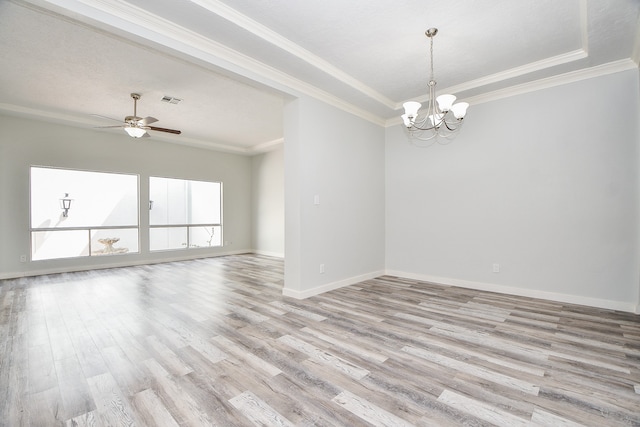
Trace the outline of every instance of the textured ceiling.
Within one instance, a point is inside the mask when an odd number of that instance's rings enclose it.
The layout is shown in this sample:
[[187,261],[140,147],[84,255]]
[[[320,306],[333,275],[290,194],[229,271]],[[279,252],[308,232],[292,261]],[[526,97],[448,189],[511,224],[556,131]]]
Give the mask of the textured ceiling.
[[[312,1],[272,0],[161,0],[1,0],[0,11],[0,111],[64,122],[89,128],[113,123],[90,115],[95,114],[120,120],[132,113],[131,92],[142,94],[137,113],[158,118],[157,126],[181,129],[180,137],[156,133],[151,137],[183,144],[247,153],[259,152],[282,142],[282,108],[287,99],[302,94],[314,96],[383,126],[396,123],[401,103],[409,99],[424,100],[429,69],[427,27],[439,27],[434,43],[434,64],[439,93],[452,92],[471,103],[469,114],[473,115],[473,104],[579,78],[637,67],[639,53],[638,18],[640,3],[636,0],[452,0],[445,2],[426,0],[334,0]],[[176,105],[160,102],[164,94],[184,100]]]

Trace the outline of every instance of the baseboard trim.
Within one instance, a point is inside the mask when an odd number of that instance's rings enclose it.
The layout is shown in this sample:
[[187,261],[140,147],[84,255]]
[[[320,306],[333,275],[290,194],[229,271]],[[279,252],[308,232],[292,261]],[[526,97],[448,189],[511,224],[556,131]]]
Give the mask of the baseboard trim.
[[385,275],[395,276],[407,279],[418,280],[443,285],[454,286],[471,289],[541,299],[557,302],[573,304],[640,314],[638,311],[640,304],[610,300],[567,294],[501,285],[496,284],[441,277],[390,270],[386,270]]
[[298,290],[287,288],[285,283],[282,293],[285,296],[297,299],[304,299],[347,286],[353,285],[361,282],[379,277],[384,274],[384,270],[375,272],[368,273],[329,283],[309,289],[300,291]]
[[258,255],[260,255],[267,256],[284,259],[285,256],[284,253],[274,252],[259,250],[255,250],[255,249],[251,252]]
[[[450,278],[404,272],[395,270],[384,270],[356,276],[326,284],[302,291],[283,287],[282,295],[296,299],[304,299],[333,290],[352,285],[384,275],[393,276],[438,284],[526,297],[535,298],[564,303],[574,304],[640,314],[640,301],[634,302],[625,302],[530,289]],[[0,273],[0,280],[5,280],[42,275],[125,267],[183,261],[249,253],[280,258],[284,258],[284,254],[253,250],[238,250],[221,252],[204,256],[188,256],[174,257],[155,260],[139,260],[107,264],[52,268],[16,272]]]
[[236,250],[232,251],[217,252],[214,254],[201,255],[197,256],[192,255],[188,256],[178,256],[166,258],[149,260],[151,259],[132,260],[130,259],[125,262],[118,262],[96,265],[81,265],[38,269],[34,269],[26,271],[2,273],[0,275],[0,280],[4,280],[53,274],[69,273],[82,271],[97,270],[145,265],[157,264],[217,257],[231,255],[254,253],[250,250]]

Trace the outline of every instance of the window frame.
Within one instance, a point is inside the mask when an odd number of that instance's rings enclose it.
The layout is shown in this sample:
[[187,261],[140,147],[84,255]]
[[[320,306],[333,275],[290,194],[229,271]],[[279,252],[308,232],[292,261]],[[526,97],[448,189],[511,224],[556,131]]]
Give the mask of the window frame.
[[[140,223],[140,174],[134,173],[103,171],[53,166],[31,165],[29,167],[29,253],[30,261],[35,262],[68,259],[97,257],[108,256],[134,254],[139,254],[141,246]],[[136,178],[136,225],[109,225],[107,226],[93,225],[61,227],[33,227],[33,196],[32,191],[33,185],[32,172],[33,168],[42,169],[59,170],[76,172],[115,175],[124,175]],[[87,240],[88,254],[82,254],[74,256],[64,256],[48,258],[34,258],[34,233],[61,232],[67,231],[87,231]],[[137,247],[135,251],[104,253],[101,254],[93,251],[93,234],[105,230],[136,230],[137,235],[136,240]]]
[[[186,250],[200,250],[223,247],[224,243],[223,232],[224,234],[223,219],[223,188],[224,186],[222,181],[214,181],[190,179],[170,177],[165,176],[149,175],[149,215],[148,219],[149,235],[149,252],[177,251]],[[189,182],[196,182],[214,184],[218,184],[219,187],[218,198],[219,213],[218,214],[219,222],[193,223],[178,223],[152,224],[150,216],[153,204],[151,197],[151,181],[153,178]],[[157,249],[152,248],[151,235],[153,229],[170,229],[173,228],[186,228],[186,243],[179,247],[173,247]],[[191,230],[198,228],[206,228],[210,227],[219,229],[219,244],[207,246],[194,246],[191,242]]]

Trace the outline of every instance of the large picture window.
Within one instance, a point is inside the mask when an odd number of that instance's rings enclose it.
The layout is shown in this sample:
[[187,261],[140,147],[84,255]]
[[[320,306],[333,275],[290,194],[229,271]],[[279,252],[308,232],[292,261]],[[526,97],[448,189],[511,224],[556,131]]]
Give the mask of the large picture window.
[[150,251],[213,247],[222,245],[221,203],[222,197],[222,184],[218,182],[197,181],[156,177],[150,177],[149,190],[150,194],[149,211],[150,235]]
[[31,167],[30,187],[31,219],[31,260],[40,260],[88,256],[114,255],[138,251],[139,244],[138,221],[138,175],[110,173],[39,167]]

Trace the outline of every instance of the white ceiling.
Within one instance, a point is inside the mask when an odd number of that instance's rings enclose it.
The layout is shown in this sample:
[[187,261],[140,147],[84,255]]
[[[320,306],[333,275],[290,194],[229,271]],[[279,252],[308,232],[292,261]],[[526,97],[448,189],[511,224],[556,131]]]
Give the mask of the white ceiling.
[[[117,123],[90,115],[94,114],[120,119],[133,113],[132,92],[141,93],[137,115],[158,117],[157,126],[183,130],[180,137],[152,131],[152,139],[249,154],[266,150],[282,142],[282,108],[287,99],[303,94],[314,96],[383,126],[397,123],[402,102],[409,99],[424,101],[429,70],[427,28],[436,27],[440,30],[434,41],[434,66],[439,93],[451,92],[471,103],[467,120],[473,116],[473,104],[591,76],[637,67],[640,57],[639,0],[402,0],[261,0],[0,0],[0,111],[72,124],[86,128]],[[183,99],[177,105],[160,102],[164,95]]]

